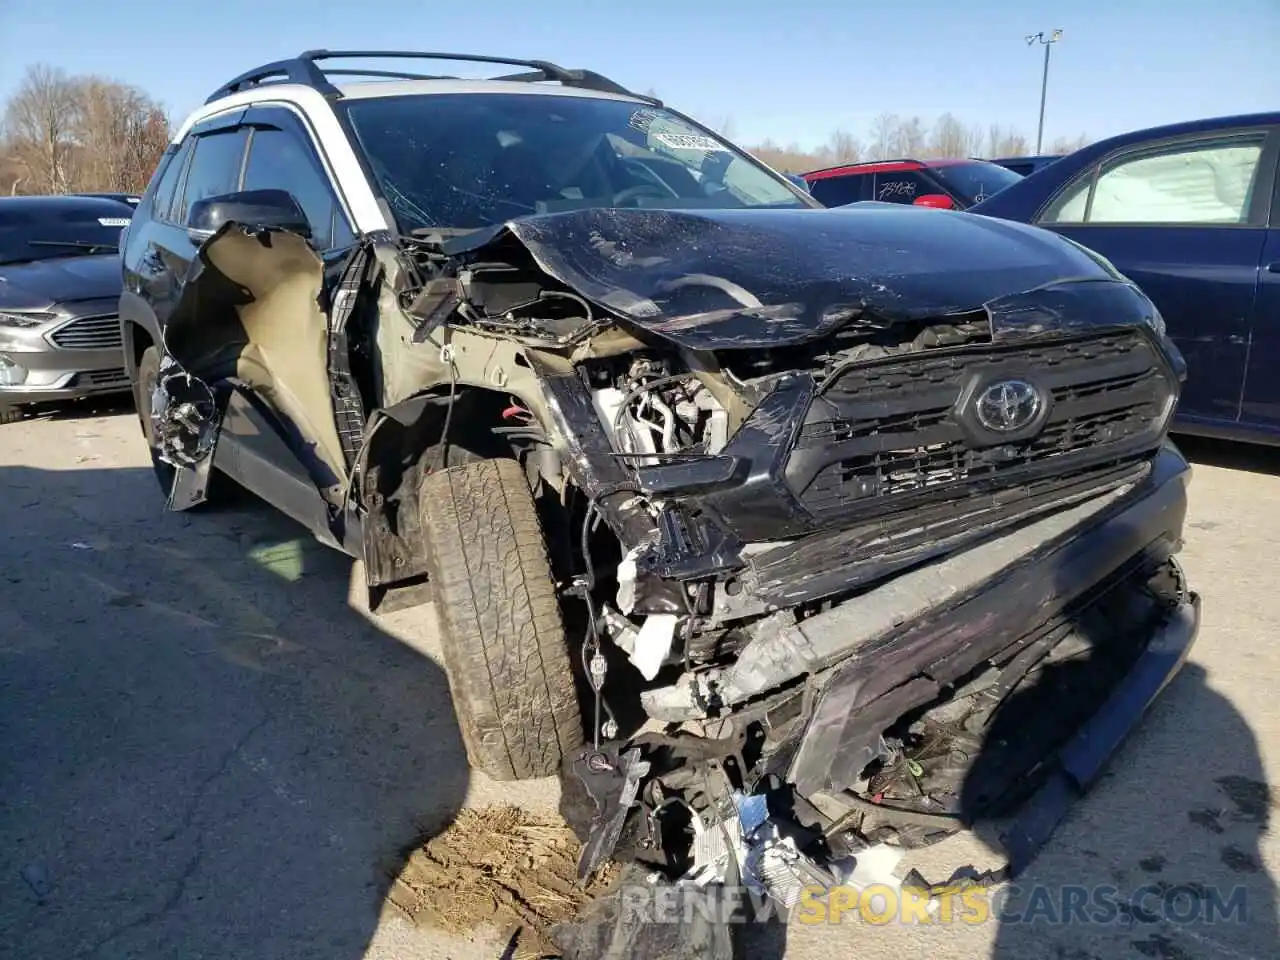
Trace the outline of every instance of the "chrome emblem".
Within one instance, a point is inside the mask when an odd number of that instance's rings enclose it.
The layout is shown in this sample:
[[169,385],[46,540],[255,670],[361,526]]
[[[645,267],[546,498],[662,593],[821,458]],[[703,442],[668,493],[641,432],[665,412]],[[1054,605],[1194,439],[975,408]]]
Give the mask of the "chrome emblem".
[[1010,379],[992,382],[978,394],[974,407],[975,416],[982,427],[994,433],[1006,434],[1020,431],[1036,421],[1044,408],[1044,399],[1040,391],[1035,385],[1021,379]]

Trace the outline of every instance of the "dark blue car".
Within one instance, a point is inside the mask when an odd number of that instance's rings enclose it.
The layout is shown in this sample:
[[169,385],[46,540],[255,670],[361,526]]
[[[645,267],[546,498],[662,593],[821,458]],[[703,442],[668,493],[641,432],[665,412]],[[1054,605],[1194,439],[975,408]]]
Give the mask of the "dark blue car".
[[1014,156],[992,159],[988,161],[1024,176],[1028,176],[1048,166],[1062,157],[1062,154],[1052,154],[1048,155]]
[[1188,377],[1177,411],[1176,429],[1183,432],[1280,444],[1280,191],[1276,182],[1280,149],[1280,112],[1203,120],[1125,134],[1085,147],[973,207],[970,212],[1030,223],[1056,231],[1102,254],[1148,294],[1162,312],[1168,331],[1188,362]]

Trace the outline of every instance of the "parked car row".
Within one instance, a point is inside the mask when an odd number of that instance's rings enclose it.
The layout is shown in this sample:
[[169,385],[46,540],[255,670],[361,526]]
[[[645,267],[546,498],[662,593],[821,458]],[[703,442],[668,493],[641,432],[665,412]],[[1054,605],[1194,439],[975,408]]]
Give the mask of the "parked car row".
[[130,222],[134,208],[118,200],[92,196],[37,196],[0,198],[0,423],[21,418],[23,406],[36,402],[73,399],[128,390],[118,312],[121,285],[118,244],[122,229]]
[[973,159],[941,159],[927,160],[902,159],[846,164],[809,172],[803,175],[812,195],[828,207],[873,200],[945,209],[967,209],[1019,181],[1020,175],[999,164]]

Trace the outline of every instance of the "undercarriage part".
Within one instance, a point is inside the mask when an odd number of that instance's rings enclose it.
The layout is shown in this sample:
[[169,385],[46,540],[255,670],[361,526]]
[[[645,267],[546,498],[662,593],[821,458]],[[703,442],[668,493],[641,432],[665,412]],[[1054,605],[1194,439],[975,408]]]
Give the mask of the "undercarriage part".
[[[883,730],[879,749],[848,790],[810,794],[761,772],[777,746],[744,716],[704,724],[698,734],[638,736],[627,743],[651,764],[639,794],[641,806],[628,821],[629,845],[620,844],[614,855],[659,865],[694,885],[722,883],[736,863],[746,883],[787,906],[803,885],[859,882],[901,854],[891,852],[932,843],[983,820],[1001,825],[1010,861],[1005,870],[964,880],[983,885],[1020,872],[1061,815],[1067,796],[1053,778],[1068,775],[1086,788],[1103,760],[1182,661],[1194,630],[1185,620],[1195,603],[1175,562],[1140,556],[1060,615],[993,652],[933,698],[905,707]],[[888,869],[877,882],[896,883]],[[929,886],[917,875],[910,880],[922,889]],[[678,814],[665,828],[654,824]],[[793,740],[805,728],[792,726]]]

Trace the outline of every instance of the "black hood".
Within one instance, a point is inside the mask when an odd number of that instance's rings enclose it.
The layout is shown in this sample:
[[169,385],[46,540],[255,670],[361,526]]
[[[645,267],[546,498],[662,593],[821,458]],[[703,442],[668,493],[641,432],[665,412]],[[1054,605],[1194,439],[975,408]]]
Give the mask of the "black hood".
[[624,320],[695,350],[776,346],[815,338],[852,322],[876,326],[988,310],[996,337],[1082,325],[1126,325],[1153,321],[1154,308],[1139,291],[1096,256],[1054,233],[1015,223],[961,213],[879,203],[862,203],[839,209],[669,210],[596,208],[522,218],[453,240],[445,249],[465,262],[509,260],[512,243],[522,246],[543,272]]
[[118,297],[122,288],[121,266],[118,254],[113,253],[108,255],[76,256],[0,266],[0,308],[37,309],[64,302]]

